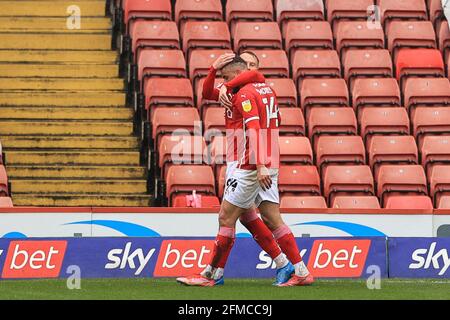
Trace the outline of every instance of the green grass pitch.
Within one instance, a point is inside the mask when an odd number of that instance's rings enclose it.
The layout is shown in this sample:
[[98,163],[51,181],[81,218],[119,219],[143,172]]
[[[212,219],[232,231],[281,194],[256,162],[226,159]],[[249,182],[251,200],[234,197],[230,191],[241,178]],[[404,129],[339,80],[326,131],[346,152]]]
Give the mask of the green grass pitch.
[[272,279],[226,279],[224,286],[208,288],[198,287],[187,287],[176,283],[174,279],[81,279],[81,289],[68,290],[65,280],[0,280],[0,299],[26,299],[30,300],[45,299],[75,299],[106,300],[110,299],[125,300],[218,300],[300,300],[307,299],[320,300],[361,299],[365,300],[378,299],[439,299],[450,300],[450,280],[429,279],[425,280],[409,279],[382,279],[381,284],[381,289],[368,289],[364,280],[347,279],[343,280],[317,280],[312,286],[283,288],[271,286]]

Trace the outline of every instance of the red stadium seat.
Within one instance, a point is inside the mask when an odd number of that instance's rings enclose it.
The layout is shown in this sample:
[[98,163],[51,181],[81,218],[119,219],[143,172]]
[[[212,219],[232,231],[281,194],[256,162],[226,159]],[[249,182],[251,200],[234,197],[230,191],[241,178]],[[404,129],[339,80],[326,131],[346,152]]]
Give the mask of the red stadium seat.
[[220,173],[221,168],[226,164],[227,160],[227,141],[226,136],[222,135],[218,135],[213,137],[207,138],[207,143],[210,139],[211,141],[207,148],[207,163],[212,165],[216,177],[218,177]]
[[209,70],[213,63],[217,58],[223,54],[228,53],[232,53],[232,51],[227,49],[200,49],[196,50],[192,50],[189,63],[189,77],[193,83],[195,91],[197,88],[198,82],[200,78],[207,76]]
[[437,209],[450,209],[450,196],[442,196],[437,206]]
[[340,78],[341,71],[341,67],[338,55],[335,50],[297,50],[294,55],[292,66],[293,79],[298,83],[304,78],[309,77],[321,77]]
[[175,131],[179,133],[192,134],[196,130],[200,130],[200,118],[197,109],[186,107],[182,108],[178,107],[160,107],[153,112],[152,121],[152,137],[155,142],[155,146],[159,145],[160,136],[173,133]]
[[191,194],[194,190],[198,193],[208,195],[215,195],[215,182],[213,172],[210,166],[204,165],[173,165],[168,170],[166,184],[166,195],[169,200],[169,206],[171,206],[173,197],[180,194]]
[[436,29],[437,31],[437,35],[439,47],[440,50],[443,54],[444,60],[448,61],[447,60],[449,55],[450,45],[450,32],[449,25],[447,20],[444,20],[440,25],[438,29]]
[[325,21],[290,21],[284,31],[283,36],[285,40],[285,50],[289,53],[289,57],[293,57],[296,50],[301,49],[333,49],[333,37],[331,28],[329,23]]
[[278,185],[280,194],[285,195],[311,195],[313,196],[320,195],[320,179],[319,175],[315,166],[287,165],[282,165],[279,170],[279,174]]
[[127,27],[127,30],[131,30],[136,20],[171,20],[172,13],[171,0],[156,0],[152,1],[142,0],[126,0],[123,5],[124,17],[124,22]]
[[360,134],[363,138],[365,142],[365,145],[369,146],[371,137],[375,135],[410,135],[410,124],[407,112],[405,108],[385,107],[376,107],[374,108],[366,108],[361,112],[360,129]]
[[204,120],[204,126],[205,134],[209,131],[213,130],[217,131],[217,130],[223,133],[225,133],[226,128],[225,127],[225,116],[224,118],[225,111],[223,107],[210,107],[206,109],[203,120]]
[[284,107],[279,108],[281,123],[279,127],[280,135],[305,135],[305,122],[302,110],[300,108]]
[[226,169],[227,169],[226,165],[224,165],[220,167],[219,174],[216,173],[216,178],[217,190],[217,195],[221,198],[223,197],[224,189],[226,181],[225,182],[226,174]]
[[190,61],[190,54],[191,50],[200,48],[211,49],[231,49],[230,34],[226,22],[220,21],[187,21],[184,27],[182,35],[182,39],[183,49],[186,55],[186,59]]
[[259,60],[259,71],[266,77],[289,78],[289,63],[285,50],[252,50],[253,53],[256,54]]
[[368,21],[343,21],[338,24],[336,34],[336,48],[340,55],[342,61],[344,61],[345,53],[350,49],[384,49],[384,34],[382,29],[369,27]]
[[311,140],[313,147],[315,146],[316,140],[315,138],[323,134],[330,135],[357,135],[357,121],[352,108],[342,107],[316,107],[311,110],[308,119],[308,135]]
[[373,136],[368,147],[369,160],[369,164],[373,171],[375,176],[378,172],[379,166],[386,164],[418,164],[418,151],[414,136]]
[[430,197],[426,196],[410,196],[404,195],[402,196],[391,196],[387,198],[385,208],[388,209],[406,209],[427,210],[433,210],[433,204]]
[[297,92],[294,81],[292,79],[282,78],[277,79],[275,78],[266,79],[266,83],[273,88],[276,93],[277,97],[278,106],[280,107],[284,106],[289,107],[297,107],[298,104],[297,99]]
[[245,50],[264,49],[282,49],[282,38],[277,22],[238,22],[236,25],[233,36],[234,42],[234,52],[240,53]]
[[376,177],[377,187],[377,196],[381,199],[381,204],[384,205],[387,196],[403,194],[412,194],[419,195],[417,194],[427,195],[427,182],[425,173],[422,166],[418,165],[382,165],[380,168]]
[[11,198],[9,197],[0,197],[0,207],[5,208],[9,208],[13,207],[13,203]]
[[429,180],[430,188],[430,195],[434,202],[434,204],[440,203],[441,198],[445,196],[450,196],[450,166],[446,165],[438,165],[434,166],[430,176],[428,176]]
[[365,149],[361,136],[321,136],[317,139],[317,143],[315,147],[315,163],[323,177],[324,172],[328,166],[337,164],[352,165],[365,164]]
[[430,21],[391,21],[387,30],[388,48],[393,58],[393,61],[396,61],[396,56],[399,49],[407,47],[412,48],[437,48],[433,26]]
[[284,29],[287,22],[291,20],[324,20],[324,6],[322,1],[309,1],[287,0],[277,0],[275,6],[276,7],[277,19],[282,29]]
[[157,157],[158,159],[158,165],[161,171],[161,175],[160,176],[164,178],[168,168],[173,164],[177,165],[180,164],[204,164],[204,151],[206,150],[206,146],[204,138],[200,136],[180,135],[163,135],[160,140]]
[[218,21],[222,20],[222,6],[220,0],[177,0],[175,3],[175,19],[182,33],[184,27],[185,21],[192,20],[214,20]]
[[296,136],[279,136],[280,156],[280,164],[306,164],[311,165],[313,162],[313,155],[311,146],[308,138],[304,137]]
[[179,195],[174,197],[172,207],[182,207],[187,208],[185,207],[200,208],[216,208],[220,207],[220,203],[219,199],[215,196],[209,196],[198,194],[192,195]]
[[423,139],[426,135],[450,134],[450,107],[420,107],[415,110],[414,116],[412,119],[412,123],[414,135],[418,143],[419,148],[421,148]]
[[377,196],[335,196],[330,207],[338,209],[380,209],[380,205]]
[[388,50],[382,49],[370,49],[366,50],[349,50],[345,56],[343,63],[344,73],[344,79],[347,81],[351,91],[354,84],[354,81],[362,77],[373,77],[384,78],[393,76],[393,70],[392,61]]
[[319,79],[306,79],[301,82],[300,94],[301,100],[301,106],[307,118],[308,117],[310,109],[316,107],[333,106],[331,107],[344,106],[349,106],[349,95],[346,83],[344,79],[331,79],[321,78]]
[[8,178],[7,175],[4,165],[0,165],[0,197],[4,197],[9,196]]
[[450,164],[450,134],[445,136],[428,136],[424,137],[422,146],[421,147],[421,165],[426,169],[427,177],[431,175],[432,168],[437,165],[446,164]]
[[446,21],[446,17],[443,13],[442,0],[428,0],[429,12],[429,17],[430,21],[434,24],[435,30],[438,30],[441,22]]
[[163,48],[170,49],[180,49],[179,36],[178,30],[176,24],[171,21],[137,21],[130,30],[131,42],[131,49],[134,55],[134,61],[136,61],[140,50],[144,48],[152,48],[159,49]]
[[365,165],[353,165],[347,166],[337,165],[333,165],[328,167],[325,173],[323,181],[324,187],[324,195],[328,200],[329,205],[333,203],[334,197],[339,196],[374,195],[374,186],[372,174],[369,167]]
[[335,24],[343,20],[356,20],[367,21],[369,16],[368,11],[370,7],[374,5],[373,0],[354,0],[350,1],[346,0],[326,0],[327,14],[327,18],[329,22],[332,26],[334,31],[338,28]]
[[387,27],[388,23],[393,20],[428,20],[427,9],[424,0],[377,0],[380,7],[381,19],[381,23]]
[[145,100],[145,108],[152,112],[155,107],[166,106],[194,106],[194,100],[192,87],[189,79],[181,78],[148,78],[144,86]]
[[240,21],[273,21],[273,8],[271,0],[248,0],[244,1],[240,0],[228,0],[226,3],[226,15],[227,23],[229,24],[231,33],[234,34],[234,28],[236,23]]
[[325,199],[321,196],[282,196],[280,200],[280,208],[304,209],[326,209],[327,207]]
[[[202,89],[203,91],[204,78],[203,78],[199,80],[196,91],[196,105],[199,110],[202,117],[204,120],[205,114],[207,109],[211,107],[221,107],[220,103],[217,101],[205,99],[203,98]],[[224,82],[224,79],[220,78],[216,78],[215,80],[215,84],[214,85],[216,88]]]
[[450,81],[446,78],[410,78],[405,82],[404,97],[404,103],[412,118],[414,118],[414,110],[419,107],[425,107],[432,106],[430,107],[446,106],[450,105]]
[[140,90],[143,90],[144,80],[148,77],[175,77],[184,78],[187,76],[186,71],[186,65],[183,53],[181,50],[150,50],[146,49],[140,51],[138,58],[138,71],[137,80],[141,82]]
[[354,81],[352,93],[352,105],[359,119],[365,107],[401,107],[401,101],[400,90],[397,81],[392,78],[359,78]]
[[403,83],[410,77],[445,77],[444,63],[440,51],[436,49],[424,49],[420,48],[418,49],[403,49],[398,52],[396,64],[396,77],[399,81],[402,88],[404,88]]

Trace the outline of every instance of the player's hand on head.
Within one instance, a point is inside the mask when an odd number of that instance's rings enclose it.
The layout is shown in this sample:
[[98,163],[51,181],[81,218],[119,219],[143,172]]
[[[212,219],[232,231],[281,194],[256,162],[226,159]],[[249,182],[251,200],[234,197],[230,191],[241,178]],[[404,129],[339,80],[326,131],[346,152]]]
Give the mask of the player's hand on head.
[[212,66],[217,70],[221,69],[221,68],[230,62],[234,59],[235,55],[234,53],[227,53],[218,57],[218,59],[213,62]]
[[271,179],[269,170],[264,166],[257,166],[257,180],[261,187],[264,191],[270,189],[270,188],[272,184],[272,179]]
[[219,102],[224,106],[230,108],[232,107],[232,103],[229,98],[227,91],[228,91],[225,85],[221,86],[219,94]]

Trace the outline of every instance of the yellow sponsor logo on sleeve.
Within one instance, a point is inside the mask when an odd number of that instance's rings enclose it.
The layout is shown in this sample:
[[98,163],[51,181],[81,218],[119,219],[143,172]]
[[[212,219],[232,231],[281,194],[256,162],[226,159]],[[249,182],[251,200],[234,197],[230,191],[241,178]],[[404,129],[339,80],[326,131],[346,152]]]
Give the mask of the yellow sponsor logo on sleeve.
[[246,100],[242,102],[242,107],[245,112],[247,112],[251,111],[252,107],[250,100]]

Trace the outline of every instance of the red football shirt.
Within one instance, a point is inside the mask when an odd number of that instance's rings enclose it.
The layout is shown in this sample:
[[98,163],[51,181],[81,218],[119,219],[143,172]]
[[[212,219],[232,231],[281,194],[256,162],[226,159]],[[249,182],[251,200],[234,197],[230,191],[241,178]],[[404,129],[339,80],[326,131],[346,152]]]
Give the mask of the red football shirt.
[[268,167],[273,168],[279,168],[279,146],[278,142],[280,118],[276,95],[273,89],[265,83],[260,82],[248,84],[241,88],[232,98],[232,118],[228,121],[227,134],[228,150],[233,150],[232,160],[238,161],[240,169],[252,170],[256,170],[256,164],[264,164]]

